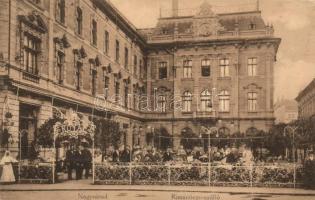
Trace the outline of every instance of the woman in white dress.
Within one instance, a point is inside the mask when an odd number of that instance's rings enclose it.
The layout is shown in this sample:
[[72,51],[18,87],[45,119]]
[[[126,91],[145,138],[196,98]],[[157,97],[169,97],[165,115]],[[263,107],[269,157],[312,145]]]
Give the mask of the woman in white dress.
[[2,172],[0,180],[1,183],[13,183],[15,182],[15,178],[13,170],[12,163],[17,162],[17,160],[10,156],[10,152],[8,151],[6,151],[5,154],[1,160],[0,164],[2,167]]

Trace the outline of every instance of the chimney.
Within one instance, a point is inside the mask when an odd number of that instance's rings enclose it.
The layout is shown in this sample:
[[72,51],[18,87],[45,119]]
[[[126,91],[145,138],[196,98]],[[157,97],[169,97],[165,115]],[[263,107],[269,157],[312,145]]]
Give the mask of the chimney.
[[178,0],[172,0],[172,9],[173,17],[178,17],[178,12],[179,8],[178,10],[179,5],[178,4]]

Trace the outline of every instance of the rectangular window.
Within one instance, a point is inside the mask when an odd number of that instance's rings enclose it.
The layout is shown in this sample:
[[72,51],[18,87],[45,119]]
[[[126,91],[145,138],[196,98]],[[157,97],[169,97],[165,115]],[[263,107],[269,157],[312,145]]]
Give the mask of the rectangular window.
[[127,47],[125,49],[125,58],[124,65],[125,69],[128,69],[129,68],[128,64],[129,66],[129,51]]
[[115,102],[118,103],[120,98],[119,94],[120,96],[120,83],[117,81],[115,84]]
[[105,31],[105,35],[104,38],[105,36],[104,41],[104,51],[107,56],[109,52],[109,32],[107,31]]
[[138,68],[137,64],[138,65],[137,57],[138,56],[134,55],[134,69],[133,74],[136,75],[137,75],[138,71],[137,68]]
[[167,63],[165,62],[160,62],[159,65],[159,79],[167,79]]
[[162,95],[158,97],[158,106],[157,110],[160,112],[166,112],[166,96]]
[[109,95],[109,87],[110,81],[109,77],[105,76],[104,79],[104,96],[105,100],[107,100]]
[[248,61],[248,76],[257,76],[257,58],[249,58]]
[[40,52],[40,40],[37,39],[33,36],[26,34],[25,33],[24,37],[23,56],[24,64],[24,68],[27,72],[38,75],[38,59]]
[[257,93],[253,92],[249,92],[251,93],[248,93],[248,110],[251,111],[256,111],[257,109]]
[[209,77],[211,75],[210,66],[210,60],[202,60],[201,65],[201,75],[204,77]]
[[125,86],[125,92],[124,101],[124,105],[127,109],[128,107],[128,99],[129,89],[127,83]]
[[97,71],[96,70],[92,70],[92,95],[96,95],[97,87]]
[[75,73],[76,79],[75,83],[76,81],[76,89],[79,90],[80,90],[81,80],[81,69],[83,64],[81,63],[83,62],[77,61],[76,66]]
[[65,0],[57,0],[56,11],[56,20],[61,23],[64,24],[65,24]]
[[63,76],[64,70],[64,64],[65,60],[64,58],[65,56],[63,52],[58,51],[57,54],[57,62],[56,77],[59,84],[63,84],[64,74]]
[[219,108],[220,112],[229,112],[230,106],[230,97],[228,92],[226,91],[222,91],[219,95]]
[[140,78],[144,78],[144,73],[143,66],[143,62],[141,58],[139,61],[139,66],[140,64],[139,68],[140,72],[139,71]]
[[97,46],[97,22],[94,20],[92,20],[92,44],[95,46]]
[[135,109],[139,108],[137,107],[138,103],[138,93],[137,88],[134,84],[133,89],[133,108]]
[[188,60],[184,61],[183,76],[185,78],[191,78],[192,76],[192,62],[191,60]]
[[120,57],[120,45],[118,40],[116,40],[116,53],[115,58],[117,60],[115,61],[119,63]]
[[225,59],[220,59],[220,76],[222,77],[226,77],[230,76],[229,69],[229,59],[223,58]]
[[75,25],[77,25],[76,30],[77,34],[82,35],[82,31],[83,25],[82,27],[83,21],[83,14],[81,8],[77,7],[76,14],[76,20],[77,24]]

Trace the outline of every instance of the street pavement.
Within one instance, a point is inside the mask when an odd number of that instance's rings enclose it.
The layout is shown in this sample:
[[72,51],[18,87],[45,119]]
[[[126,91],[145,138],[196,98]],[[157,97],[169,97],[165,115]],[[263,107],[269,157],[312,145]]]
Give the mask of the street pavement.
[[0,199],[3,200],[70,200],[135,200],[200,200],[314,200],[315,198],[314,196],[306,196],[284,195],[260,194],[247,194],[225,193],[197,192],[186,192],[154,191],[87,191],[84,190],[80,191],[22,191],[0,192]]
[[120,200],[120,199],[127,200],[139,199],[144,200],[228,200],[296,200],[315,200],[315,190],[272,188],[259,188],[237,187],[210,187],[188,186],[155,186],[143,185],[139,186],[119,185],[92,185],[90,180],[83,180],[81,181],[68,181],[64,183],[54,184],[26,184],[4,185],[0,185],[0,200],[61,200],[105,200],[109,199]]

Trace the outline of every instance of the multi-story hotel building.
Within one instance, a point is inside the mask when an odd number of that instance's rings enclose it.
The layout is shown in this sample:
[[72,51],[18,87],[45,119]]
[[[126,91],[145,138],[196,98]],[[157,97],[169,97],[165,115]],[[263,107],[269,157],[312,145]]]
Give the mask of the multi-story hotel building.
[[298,103],[298,114],[299,119],[306,120],[311,120],[315,122],[315,79],[313,79],[299,94],[296,98],[296,100]]
[[[172,138],[172,145],[178,147],[182,135],[189,132],[198,137],[202,132],[202,127],[215,127],[223,133],[245,132],[259,130],[267,130],[274,123],[273,106],[274,79],[273,70],[280,39],[275,37],[272,25],[268,25],[263,21],[259,7],[254,9],[221,13],[205,2],[196,13],[184,17],[179,13],[177,0],[173,0],[173,11],[171,16],[160,16],[156,27],[148,29],[137,29],[107,0],[0,0],[1,7],[0,18],[0,64],[0,118],[2,130],[8,129],[13,139],[12,148],[19,144],[19,131],[24,130],[29,134],[21,139],[23,143],[30,143],[36,136],[38,127],[46,120],[53,116],[56,108],[63,112],[72,109],[85,115],[100,118],[110,118],[119,122],[124,132],[123,143],[130,145],[147,145],[146,134],[159,130],[167,138]],[[6,113],[12,113],[11,123],[7,123]]]

